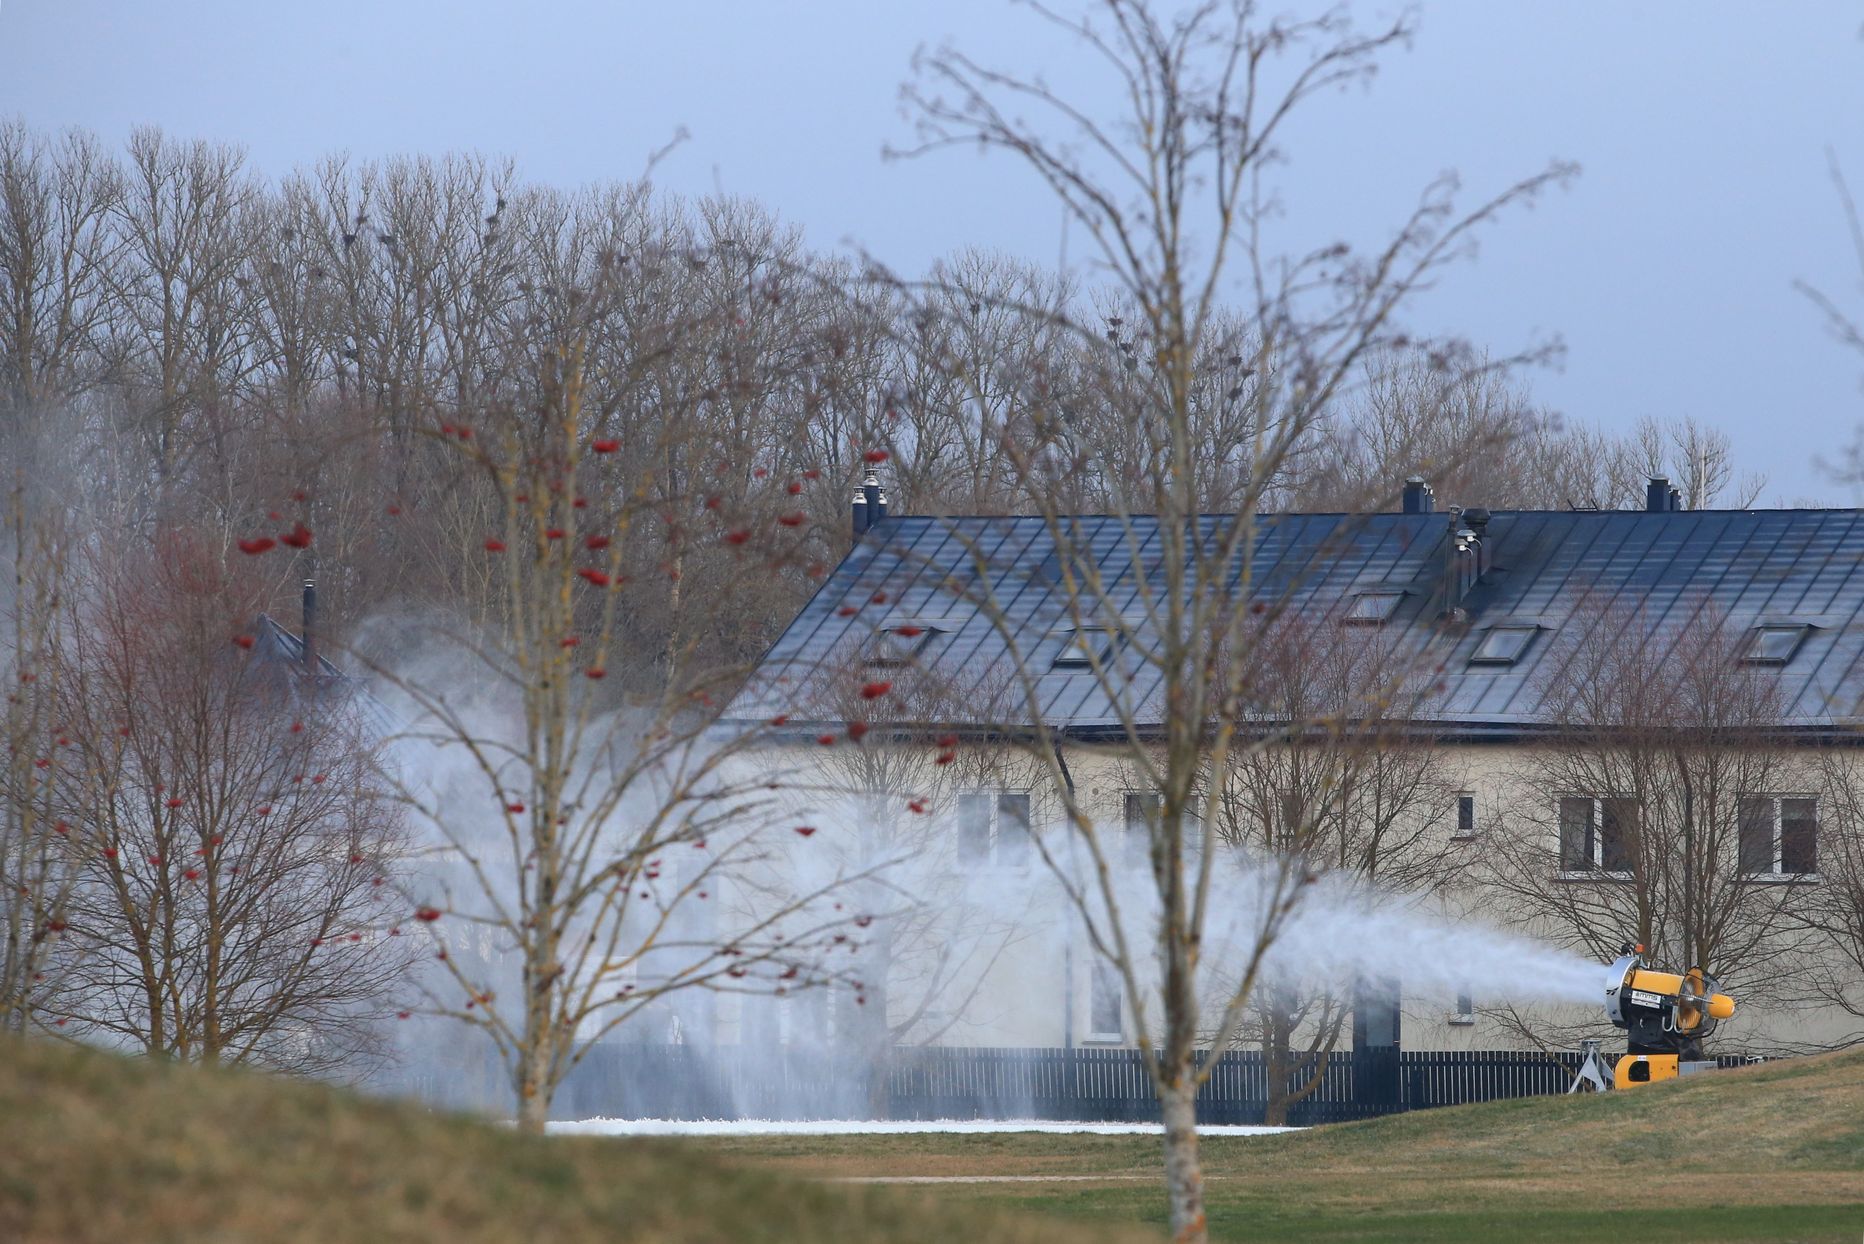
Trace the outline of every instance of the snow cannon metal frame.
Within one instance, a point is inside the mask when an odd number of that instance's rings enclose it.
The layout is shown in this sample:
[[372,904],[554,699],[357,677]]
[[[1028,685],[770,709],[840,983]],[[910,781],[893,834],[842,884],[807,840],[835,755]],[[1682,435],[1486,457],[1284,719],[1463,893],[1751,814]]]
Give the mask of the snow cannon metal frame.
[[1613,1087],[1626,1088],[1715,1068],[1716,1062],[1703,1056],[1702,1041],[1734,1012],[1735,1000],[1720,991],[1719,983],[1698,966],[1680,974],[1654,970],[1647,965],[1642,944],[1627,944],[1607,972],[1604,1009],[1613,1024],[1627,1032],[1627,1054],[1615,1065]]

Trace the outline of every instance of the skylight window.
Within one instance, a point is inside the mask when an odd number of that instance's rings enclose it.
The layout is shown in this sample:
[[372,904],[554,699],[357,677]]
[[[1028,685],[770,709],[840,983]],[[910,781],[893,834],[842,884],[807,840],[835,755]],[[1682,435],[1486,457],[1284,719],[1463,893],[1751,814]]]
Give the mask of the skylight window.
[[1516,663],[1525,653],[1539,631],[1539,626],[1497,626],[1489,629],[1478,644],[1470,659],[1472,663],[1507,665]]
[[1811,628],[1805,624],[1763,625],[1754,628],[1742,659],[1751,663],[1784,665],[1793,657]]
[[1054,670],[1093,670],[1097,665],[1103,668],[1111,661],[1117,638],[1109,629],[1101,627],[1084,627],[1060,633],[1062,645],[1052,664]]
[[869,638],[865,652],[866,661],[871,665],[898,666],[910,664],[927,646],[939,632],[936,628],[922,624],[906,622],[880,628]]
[[1388,620],[1395,612],[1403,598],[1403,593],[1396,591],[1371,591],[1360,593],[1354,596],[1344,618],[1346,622],[1360,624],[1377,624]]

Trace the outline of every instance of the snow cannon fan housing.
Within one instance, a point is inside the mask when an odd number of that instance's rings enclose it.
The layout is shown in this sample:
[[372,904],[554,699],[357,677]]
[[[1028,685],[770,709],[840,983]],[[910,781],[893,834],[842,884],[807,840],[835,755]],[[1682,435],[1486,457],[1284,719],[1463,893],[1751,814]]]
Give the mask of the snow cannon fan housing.
[[1627,1055],[1616,1064],[1614,1087],[1623,1088],[1714,1068],[1714,1062],[1703,1058],[1702,1041],[1734,1013],[1735,1001],[1699,966],[1681,974],[1653,970],[1645,964],[1642,946],[1629,946],[1610,967],[1606,983],[1605,1009],[1613,1024],[1627,1032]]

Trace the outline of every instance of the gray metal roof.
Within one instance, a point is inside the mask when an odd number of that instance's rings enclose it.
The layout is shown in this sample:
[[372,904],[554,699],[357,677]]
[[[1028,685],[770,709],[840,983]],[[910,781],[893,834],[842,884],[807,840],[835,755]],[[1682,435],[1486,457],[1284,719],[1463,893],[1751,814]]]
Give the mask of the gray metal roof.
[[253,624],[254,641],[249,668],[273,681],[288,702],[300,711],[341,709],[357,714],[356,722],[371,738],[382,739],[392,734],[400,727],[393,713],[365,687],[319,653],[314,673],[306,661],[304,640],[281,625],[268,614],[260,613]]
[[[1864,510],[1755,510],[1751,511],[1495,511],[1485,533],[1491,569],[1459,600],[1468,624],[1445,628],[1439,620],[1451,517],[1446,514],[1297,514],[1261,516],[1255,539],[1254,595],[1283,607],[1317,612],[1342,610],[1358,593],[1382,589],[1404,593],[1385,625],[1445,669],[1428,717],[1452,733],[1503,737],[1547,725],[1541,666],[1561,638],[1622,620],[1628,606],[1655,628],[1678,627],[1698,610],[1715,609],[1730,627],[1804,622],[1813,628],[1788,663],[1778,669],[1787,726],[1827,728],[1855,723],[1864,680]],[[974,679],[1009,675],[1010,644],[974,598],[988,598],[1038,675],[1043,716],[1055,727],[1088,732],[1119,720],[1092,672],[1048,672],[1067,620],[1054,539],[1038,517],[889,517],[861,538],[774,645],[726,716],[744,721],[781,712],[808,717],[806,684],[881,627],[930,622],[940,630],[915,659],[929,673]],[[1071,518],[1070,546],[1086,549],[1115,608],[1142,588],[1134,568],[1156,563],[1158,527],[1151,517]],[[1470,662],[1490,627],[1514,621],[1543,628],[1515,664],[1498,666]],[[1133,704],[1146,705],[1152,688],[1135,686]]]

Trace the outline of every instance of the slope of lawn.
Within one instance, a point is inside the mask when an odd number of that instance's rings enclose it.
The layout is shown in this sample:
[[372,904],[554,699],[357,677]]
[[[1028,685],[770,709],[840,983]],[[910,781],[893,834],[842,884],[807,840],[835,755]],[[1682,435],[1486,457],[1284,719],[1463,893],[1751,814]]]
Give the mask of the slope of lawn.
[[[1421,1112],[1279,1136],[1207,1139],[1202,1143],[1213,1237],[1233,1240],[1846,1241],[1864,1240],[1864,1051],[1711,1074],[1607,1096],[1522,1099]],[[993,1136],[891,1136],[848,1138],[751,1138],[687,1143],[706,1152],[757,1161],[792,1173],[847,1178],[1035,1176],[1026,1182],[941,1182],[927,1187],[948,1204],[1020,1205],[1076,1221],[1164,1223],[1156,1141],[1148,1137]]]
[[932,1204],[916,1190],[835,1185],[724,1165],[708,1155],[658,1142],[524,1137],[498,1126],[254,1074],[163,1065],[45,1043],[0,1038],[0,1240],[12,1244],[271,1244],[415,1241],[454,1244],[565,1244],[679,1241],[943,1241],[972,1244],[1154,1239],[1150,1231],[1089,1229],[982,1206]]

